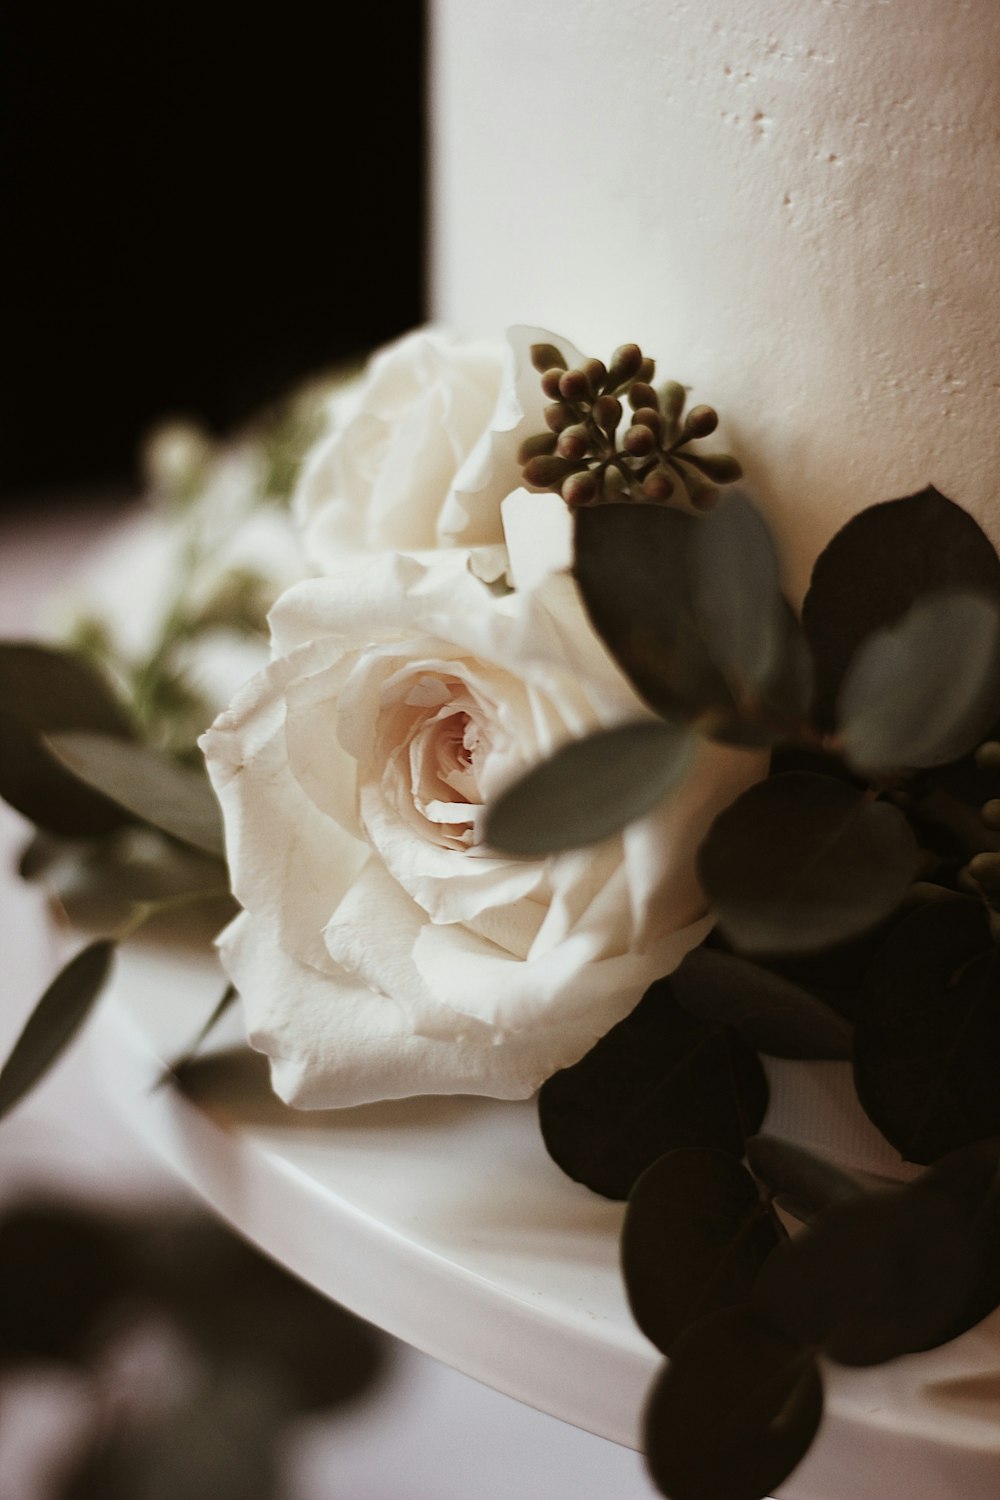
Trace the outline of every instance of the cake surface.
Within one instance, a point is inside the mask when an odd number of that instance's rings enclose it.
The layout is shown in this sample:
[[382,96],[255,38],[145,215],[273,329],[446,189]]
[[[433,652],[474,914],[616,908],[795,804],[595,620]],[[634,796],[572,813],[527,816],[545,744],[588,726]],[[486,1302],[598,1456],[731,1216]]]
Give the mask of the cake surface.
[[433,298],[435,315],[470,334],[524,321],[562,330],[589,354],[604,358],[623,340],[637,338],[668,375],[720,410],[725,438],[787,548],[791,589],[801,595],[815,555],[839,524],[864,506],[933,485],[969,509],[1000,542],[1000,512],[992,466],[999,402],[994,330],[1000,304],[995,198],[1000,169],[997,99],[1000,11],[994,0],[757,0],[743,7],[726,0],[628,0],[614,6],[534,0],[469,5],[436,0],[433,17]]

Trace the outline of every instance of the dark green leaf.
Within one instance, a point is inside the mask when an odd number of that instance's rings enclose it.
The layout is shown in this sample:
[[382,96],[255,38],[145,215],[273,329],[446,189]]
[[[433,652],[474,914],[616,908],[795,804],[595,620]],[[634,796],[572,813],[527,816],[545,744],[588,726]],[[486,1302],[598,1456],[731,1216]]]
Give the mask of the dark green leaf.
[[785,772],[749,789],[715,820],[699,853],[699,873],[726,935],[744,952],[789,953],[836,944],[864,931],[889,915],[902,900],[918,872],[919,854],[913,834],[901,812],[887,804],[871,800],[835,778],[803,772]]
[[781,590],[778,558],[769,529],[753,505],[744,497],[736,494],[724,500],[693,528],[687,553],[690,591],[694,614],[711,659],[730,683],[738,684],[743,696],[758,693],[775,673],[782,651],[787,615]]
[[664,1353],[669,1353],[678,1336],[704,1315],[747,1301],[761,1265],[785,1234],[772,1210],[760,1198],[753,1178],[733,1155],[715,1150],[691,1148],[672,1151],[650,1166],[640,1177],[631,1191],[622,1234],[622,1266],[632,1313],[643,1333]]
[[689,600],[686,552],[699,519],[673,509],[654,505],[611,504],[576,511],[574,573],[594,627],[638,692],[653,709],[667,716],[690,716],[715,708],[729,718],[733,714],[732,696],[721,673],[712,663],[693,616]]
[[833,1358],[848,1365],[870,1365],[938,1345],[952,1337],[982,1275],[982,1241],[942,1194],[893,1189],[831,1206],[809,1227],[781,1246],[762,1268],[754,1296],[755,1304],[788,1338],[819,1345]]
[[863,1189],[854,1177],[802,1147],[763,1133],[748,1140],[746,1150],[748,1163],[755,1176],[763,1182],[781,1207],[803,1222],[810,1222],[822,1211],[835,1203],[852,1200],[862,1194]]
[[487,810],[484,842],[501,852],[523,858],[537,857],[595,842],[620,831],[628,823],[650,812],[680,780],[690,763],[694,742],[688,730],[657,721],[624,724],[568,743],[511,786]]
[[945,588],[970,589],[1000,600],[1000,558],[974,518],[930,487],[916,495],[871,507],[849,521],[834,537],[818,558],[803,608],[803,624],[813,649],[817,673],[817,713],[823,725],[832,725],[834,706],[844,675],[860,644],[873,632],[901,618],[913,604],[928,593]]
[[885,774],[903,767],[927,767],[951,762],[977,744],[996,714],[1000,693],[1000,604],[982,595],[948,592],[920,600],[895,626],[874,632],[861,644],[848,669],[837,702],[838,735],[850,764],[870,774]]
[[26,642],[0,642],[0,796],[38,826],[63,837],[82,838],[103,834],[130,821],[119,806],[82,785],[59,765],[42,744],[42,736],[50,732],[79,729],[124,737],[133,735],[133,725],[102,677],[78,655]]
[[549,1153],[567,1175],[610,1198],[626,1198],[638,1176],[662,1154],[683,1146],[716,1147],[741,1157],[745,1137],[758,1131],[767,1106],[767,1083],[756,1054],[735,1031],[700,1020],[680,1008],[666,979],[654,982],[632,1014],[616,1026],[578,1063],[553,1075],[539,1091],[539,1114],[543,1138]]
[[952,1330],[952,1337],[977,1324],[1000,1304],[1000,1138],[972,1143],[938,1160],[913,1186],[912,1191],[921,1193],[928,1192],[943,1196],[954,1213],[962,1218],[981,1246],[981,1274]]
[[101,792],[135,816],[188,845],[216,857],[224,858],[224,838],[220,808],[204,771],[187,768],[170,757],[139,744],[107,736],[78,732],[47,735],[46,742],[59,761],[84,783]]
[[736,1027],[754,1048],[770,1056],[805,1059],[843,1059],[851,1056],[851,1026],[841,1015],[800,987],[749,960],[708,947],[701,947],[690,952],[672,978],[673,989],[682,1007],[707,1020]]
[[819,1370],[810,1351],[776,1333],[749,1307],[735,1307],[709,1317],[688,1331],[672,1350],[671,1358],[652,1390],[645,1418],[645,1448],[650,1474],[668,1500],[766,1500],[795,1468],[810,1446],[822,1418],[823,1394]]
[[112,940],[99,940],[78,952],[52,981],[28,1020],[6,1063],[0,1071],[0,1118],[6,1115],[59,1057],[85,1019],[102,988],[108,974],[115,946]]
[[985,910],[978,901],[958,899],[923,907],[897,926],[880,949],[864,981],[855,1035],[855,1081],[859,1099],[872,1120],[907,1160],[925,1163],[974,1140],[1000,1134],[1000,1089],[997,1061],[1000,1056],[1000,955],[992,944]]

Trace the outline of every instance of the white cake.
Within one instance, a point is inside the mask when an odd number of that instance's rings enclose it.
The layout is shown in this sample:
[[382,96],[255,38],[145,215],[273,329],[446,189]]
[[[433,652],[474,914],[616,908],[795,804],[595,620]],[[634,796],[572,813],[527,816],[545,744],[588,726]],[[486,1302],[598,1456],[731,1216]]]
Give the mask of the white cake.
[[558,329],[598,358],[632,338],[658,360],[658,373],[681,381],[723,414],[723,434],[790,551],[790,583],[801,594],[817,549],[847,516],[866,505],[933,485],[974,512],[1000,542],[1000,510],[994,464],[1000,402],[995,332],[1000,306],[996,205],[1000,176],[997,79],[1000,62],[1000,6],[993,0],[677,0],[436,0],[433,8],[433,311],[456,328],[480,334],[517,321]]

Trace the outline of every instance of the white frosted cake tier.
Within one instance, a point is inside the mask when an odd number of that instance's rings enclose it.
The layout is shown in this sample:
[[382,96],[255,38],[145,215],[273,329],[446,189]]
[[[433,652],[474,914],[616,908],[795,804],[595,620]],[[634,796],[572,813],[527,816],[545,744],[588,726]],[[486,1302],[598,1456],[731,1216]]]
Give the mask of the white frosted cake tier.
[[[178,1054],[211,1008],[221,983],[213,961],[183,951],[144,947],[125,952],[94,1029],[92,1052],[106,1091],[155,1148],[223,1218],[317,1288],[406,1341],[507,1394],[613,1441],[636,1447],[643,1396],[660,1358],[631,1322],[616,1263],[622,1208],[571,1182],[549,1161],[541,1143],[533,1106],[464,1098],[411,1100],[330,1113],[295,1113],[271,1096],[263,1063],[253,1056],[221,1053],[206,1067],[192,1099],[169,1087],[150,1090],[164,1058]],[[1000,1377],[1000,1320],[995,1318],[938,1351],[867,1371],[827,1370],[827,1415],[817,1445],[780,1492],[784,1500],[992,1500],[1000,1488],[1000,1426],[995,1419]]]
[[620,0],[436,0],[432,8],[433,313],[462,330],[483,334],[520,322],[552,328],[603,360],[621,341],[636,340],[658,360],[658,373],[692,386],[694,399],[720,408],[724,436],[784,540],[795,590],[802,590],[814,555],[842,521],[864,506],[933,485],[975,513],[1000,542],[1000,513],[995,476],[1000,391],[995,330],[1000,311],[996,192],[1000,181],[1000,4],[988,0]]

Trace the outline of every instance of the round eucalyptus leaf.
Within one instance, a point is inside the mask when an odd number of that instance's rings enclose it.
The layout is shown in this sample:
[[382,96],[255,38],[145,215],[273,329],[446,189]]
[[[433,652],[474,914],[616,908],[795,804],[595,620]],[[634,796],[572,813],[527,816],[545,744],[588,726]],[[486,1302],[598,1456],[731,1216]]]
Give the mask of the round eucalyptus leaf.
[[0,1118],[4,1117],[49,1069],[75,1035],[100,993],[108,974],[115,948],[112,940],[99,940],[82,949],[64,967],[47,988],[28,1020],[0,1073]]
[[204,853],[223,859],[225,851],[221,812],[205,771],[188,768],[170,757],[138,743],[104,735],[79,732],[46,735],[45,742],[58,761],[88,786],[102,793],[132,815]]
[[875,1124],[908,1161],[926,1163],[972,1141],[1000,1134],[1000,954],[992,944],[986,910],[975,900],[957,899],[921,907],[893,930],[879,950],[864,982],[855,1032],[855,1082],[859,1100]]
[[953,1211],[967,1222],[981,1245],[981,1275],[953,1329],[953,1337],[974,1326],[1000,1306],[1000,1137],[975,1142],[940,1159],[913,1185],[913,1191],[934,1193],[944,1197]]
[[647,814],[677,785],[690,765],[695,739],[688,729],[658,721],[644,721],[617,726],[568,743],[505,790],[486,812],[484,842],[499,852],[522,858],[538,857],[593,843],[618,832],[630,822]]
[[838,532],[817,559],[803,607],[803,625],[813,650],[817,674],[817,714],[824,727],[832,724],[836,699],[847,668],[862,642],[874,632],[899,619],[923,596],[940,589],[971,589],[1000,601],[1000,560],[985,533],[968,513],[931,487],[915,495],[875,505],[859,513]]
[[706,1020],[736,1027],[751,1045],[768,1056],[804,1059],[843,1059],[851,1057],[852,1027],[841,1015],[798,985],[743,957],[703,946],[689,953],[671,979],[678,1002],[686,1009]]
[[567,1175],[609,1198],[625,1199],[639,1175],[666,1151],[689,1146],[716,1147],[740,1158],[745,1137],[759,1129],[768,1103],[767,1083],[757,1055],[734,1030],[717,1026],[689,1014],[678,1005],[667,978],[653,983],[633,1013],[613,1028],[579,1062],[547,1079],[539,1094],[539,1116],[543,1140],[551,1156]]
[[41,829],[63,837],[84,838],[105,834],[131,820],[118,805],[88,788],[59,765],[41,741],[44,734],[65,730],[84,730],[128,738],[134,735],[132,723],[103,678],[80,657],[70,652],[26,642],[4,642],[0,644],[0,796]]
[[752,1172],[767,1188],[782,1208],[790,1212],[803,1223],[811,1222],[818,1214],[835,1203],[848,1201],[863,1195],[863,1189],[855,1178],[807,1149],[774,1136],[762,1134],[748,1139],[746,1146],[747,1161]]
[[689,1148],[672,1151],[651,1165],[638,1179],[629,1197],[621,1243],[623,1273],[632,1313],[642,1332],[664,1353],[669,1353],[679,1335],[706,1314],[747,1301],[762,1263],[785,1235],[772,1209],[760,1199],[755,1181],[735,1157],[719,1150]]
[[734,711],[732,695],[721,673],[711,660],[690,606],[686,552],[700,519],[669,507],[638,504],[608,504],[576,511],[574,541],[574,574],[593,626],[639,694],[656,711],[667,716],[691,716],[710,709],[721,709],[729,717]]
[[823,1413],[823,1389],[818,1367],[811,1351],[775,1332],[752,1308],[744,1305],[708,1316],[679,1339],[651,1392],[644,1420],[644,1445],[650,1474],[668,1500],[767,1500],[798,1464],[811,1445]]
[[833,1205],[798,1235],[783,1244],[763,1267],[754,1292],[754,1304],[788,1338],[820,1346],[840,1363],[858,1366],[878,1364],[901,1355],[937,1346],[952,1337],[982,1275],[982,1241],[943,1196],[904,1189],[892,1189]]
[[830,946],[859,934],[888,916],[900,903],[915,878],[920,855],[909,824],[898,810],[884,802],[872,801],[839,779],[807,772],[785,772],[751,787],[715,820],[699,852],[699,874],[725,934],[737,948],[750,953],[791,953]]
[[837,702],[838,733],[848,762],[858,770],[883,775],[902,767],[929,767],[953,761],[977,744],[996,714],[1000,696],[1000,604],[987,596],[950,591],[919,600],[895,626],[873,632],[860,646],[848,669]]

